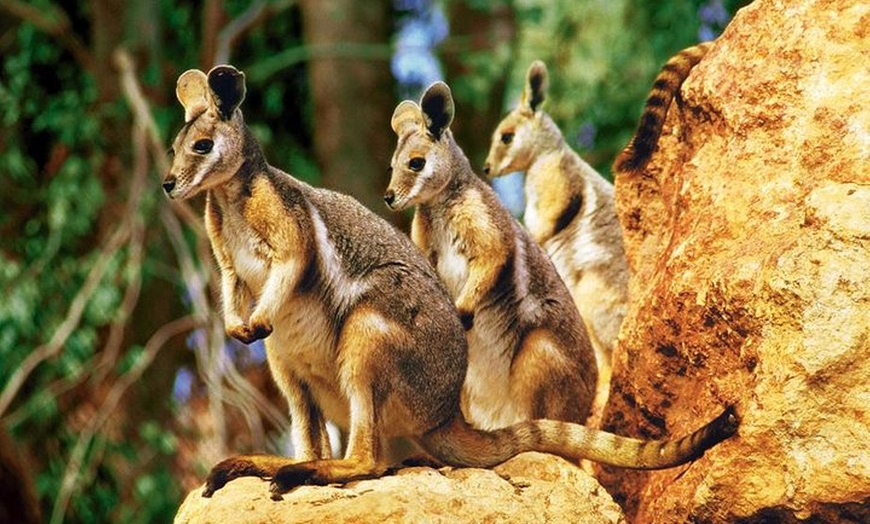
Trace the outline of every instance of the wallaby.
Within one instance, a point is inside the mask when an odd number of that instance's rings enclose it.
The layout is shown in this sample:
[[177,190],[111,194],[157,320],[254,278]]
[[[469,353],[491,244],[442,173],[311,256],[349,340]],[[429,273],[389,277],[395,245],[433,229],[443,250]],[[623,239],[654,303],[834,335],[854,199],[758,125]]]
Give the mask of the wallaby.
[[617,157],[613,166],[614,175],[635,173],[640,171],[650,159],[656,148],[671,103],[691,71],[713,46],[713,42],[704,42],[682,50],[668,60],[654,81],[653,87],[647,99],[635,133],[629,143]]
[[623,246],[622,230],[616,211],[613,185],[582,159],[566,142],[557,125],[542,108],[548,89],[548,70],[542,61],[534,61],[528,69],[525,86],[518,106],[505,116],[494,131],[484,170],[486,176],[494,178],[516,171],[524,171],[526,204],[523,220],[533,239],[545,249],[568,288],[584,322],[594,349],[599,371],[595,412],[600,413],[607,400],[611,371],[611,357],[622,322],[627,312],[629,270]]
[[[464,329],[451,298],[424,256],[405,235],[348,196],[310,186],[269,165],[238,109],[245,96],[244,74],[225,64],[206,73],[190,69],[178,79],[177,95],[185,111],[185,123],[174,141],[172,166],[162,185],[169,198],[187,198],[206,192],[206,228],[221,275],[221,296],[227,333],[245,343],[265,338],[267,361],[275,381],[289,402],[296,459],[264,455],[242,455],[219,462],[210,472],[202,495],[208,497],[234,478],[247,475],[270,479],[274,497],[300,484],[339,483],[382,475],[381,442],[388,437],[407,436],[438,460],[448,465],[490,467],[524,451],[535,450],[633,468],[664,468],[692,460],[736,431],[738,422],[733,406],[691,436],[671,441],[641,441],[587,429],[580,425],[546,420],[525,422],[496,431],[481,431],[468,424],[460,411],[460,398],[467,365],[467,344]],[[331,459],[323,422],[328,418],[350,433],[344,459]]]
[[427,257],[445,283],[468,330],[468,373],[462,399],[463,411],[475,428],[496,429],[525,420],[543,418],[584,423],[589,415],[597,380],[597,367],[587,332],[569,293],[548,256],[501,204],[493,189],[475,174],[449,129],[454,113],[452,97],[447,84],[435,83],[425,93],[419,105],[408,100],[397,107],[392,118],[392,128],[398,135],[398,145],[391,162],[391,181],[384,197],[389,207],[398,212],[416,204],[411,237]]

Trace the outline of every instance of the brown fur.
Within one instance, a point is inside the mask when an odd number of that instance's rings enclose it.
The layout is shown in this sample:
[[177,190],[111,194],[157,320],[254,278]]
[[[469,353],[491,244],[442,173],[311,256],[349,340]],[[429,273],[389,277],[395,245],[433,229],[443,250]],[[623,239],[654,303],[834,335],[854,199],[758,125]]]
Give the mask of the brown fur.
[[[407,237],[348,196],[312,187],[267,164],[238,107],[244,97],[244,76],[230,66],[218,66],[207,74],[196,72],[182,74],[178,94],[188,121],[173,143],[174,160],[162,186],[171,198],[188,198],[205,191],[207,230],[221,273],[223,313],[228,334],[246,342],[265,338],[267,361],[277,384],[288,401],[296,459],[263,455],[233,457],[214,466],[202,495],[209,496],[236,477],[253,475],[271,480],[274,496],[302,484],[325,484],[381,475],[386,470],[381,451],[386,438],[407,436],[445,464],[491,466],[525,450],[549,450],[576,458],[590,454],[607,457],[608,450],[595,448],[596,439],[630,447],[632,441],[561,422],[527,422],[492,433],[469,427],[460,411],[460,397],[467,367],[468,350],[464,331],[450,297],[426,259]],[[664,467],[693,458],[734,431],[733,426],[720,424],[703,428],[706,447],[670,452],[674,444],[646,445],[667,451],[655,463],[639,462],[640,467]],[[332,459],[323,424],[329,418],[350,433],[344,458]],[[627,458],[616,453],[617,464]],[[213,140],[212,148],[200,141]]]

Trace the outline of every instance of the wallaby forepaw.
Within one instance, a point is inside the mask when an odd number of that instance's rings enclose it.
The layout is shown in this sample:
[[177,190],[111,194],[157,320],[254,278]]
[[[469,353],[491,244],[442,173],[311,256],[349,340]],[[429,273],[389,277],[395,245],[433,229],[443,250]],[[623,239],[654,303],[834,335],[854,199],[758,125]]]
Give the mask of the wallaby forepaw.
[[227,329],[227,334],[245,344],[249,344],[257,340],[263,339],[269,336],[272,331],[272,326],[267,324],[254,324],[250,326],[244,325],[234,326]]
[[273,329],[271,324],[263,323],[254,323],[251,327],[252,336],[253,338],[251,342],[257,340],[264,339],[272,333]]

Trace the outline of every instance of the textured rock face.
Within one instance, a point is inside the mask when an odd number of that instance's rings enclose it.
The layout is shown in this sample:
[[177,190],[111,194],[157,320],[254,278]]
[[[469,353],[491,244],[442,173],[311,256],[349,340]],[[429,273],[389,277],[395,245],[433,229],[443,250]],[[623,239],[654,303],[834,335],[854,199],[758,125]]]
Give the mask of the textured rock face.
[[649,474],[602,469],[600,479],[634,522],[870,522],[870,3],[847,0],[790,1],[758,0],[740,12],[682,88],[683,104],[671,108],[659,149],[644,173],[616,180],[617,198],[633,275],[632,308],[624,324],[614,363],[613,387],[603,426],[621,433],[649,437],[686,433],[728,403],[736,403],[743,420],[738,436],[719,445],[691,466]]
[[256,478],[242,478],[229,483],[210,499],[201,498],[201,488],[191,492],[179,510],[175,524],[238,523],[300,523],[311,522],[378,523],[527,523],[558,522],[590,524],[625,523],[621,510],[593,478],[576,466],[554,456],[527,452],[492,470],[409,468],[399,471],[396,475],[351,483],[344,487],[321,487],[303,486],[285,495],[282,501],[271,501],[267,482]]

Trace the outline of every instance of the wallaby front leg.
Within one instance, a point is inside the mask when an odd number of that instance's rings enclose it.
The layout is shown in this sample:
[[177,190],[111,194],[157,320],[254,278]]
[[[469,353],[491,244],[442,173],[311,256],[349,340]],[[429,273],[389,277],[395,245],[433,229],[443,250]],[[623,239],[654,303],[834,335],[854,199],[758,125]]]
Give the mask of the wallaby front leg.
[[221,278],[222,300],[225,330],[228,335],[245,343],[252,342],[247,325],[246,319],[250,312],[253,298],[247,286],[237,276],[231,267],[221,268]]
[[249,320],[249,328],[256,338],[264,338],[271,334],[273,327],[273,322],[284,303],[294,291],[302,272],[302,265],[294,258],[284,262],[273,262],[269,271],[268,276]]
[[458,213],[456,220],[456,234],[463,242],[461,249],[468,262],[468,276],[456,299],[455,303],[464,327],[467,331],[473,327],[474,313],[481,300],[495,285],[501,271],[509,256],[509,242],[504,233],[488,214],[478,212],[486,207],[479,192],[471,192],[463,203],[463,207],[474,212]]
[[469,261],[468,277],[456,300],[456,306],[462,323],[466,330],[470,330],[474,323],[474,312],[484,295],[491,290],[495,284],[502,266],[503,262],[499,260],[488,260],[483,256],[474,258]]

